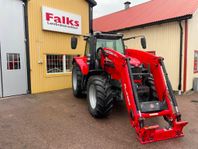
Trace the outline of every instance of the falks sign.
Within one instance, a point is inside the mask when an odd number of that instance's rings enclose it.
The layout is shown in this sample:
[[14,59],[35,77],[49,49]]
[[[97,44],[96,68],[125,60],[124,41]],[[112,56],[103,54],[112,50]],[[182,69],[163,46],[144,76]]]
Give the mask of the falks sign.
[[66,33],[79,35],[82,34],[82,27],[81,20],[81,16],[74,14],[62,11],[59,10],[46,7],[43,6],[42,9],[42,18],[43,30],[53,31],[58,32]]

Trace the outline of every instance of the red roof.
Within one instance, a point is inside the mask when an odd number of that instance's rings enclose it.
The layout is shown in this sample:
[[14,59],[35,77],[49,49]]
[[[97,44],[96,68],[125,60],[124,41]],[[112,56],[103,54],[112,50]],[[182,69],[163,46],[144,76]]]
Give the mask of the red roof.
[[120,30],[122,29],[135,27],[148,24],[162,21],[185,16],[193,15],[196,10],[197,10],[198,6],[198,0],[151,0],[151,1],[132,7],[126,10],[122,10],[99,18],[94,19],[93,23],[94,31],[99,31],[106,32]]

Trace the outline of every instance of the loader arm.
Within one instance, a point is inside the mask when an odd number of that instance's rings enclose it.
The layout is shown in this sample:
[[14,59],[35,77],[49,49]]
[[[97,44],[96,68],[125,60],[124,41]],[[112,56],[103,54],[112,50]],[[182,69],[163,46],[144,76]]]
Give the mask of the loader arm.
[[[131,125],[135,128],[137,135],[138,133],[138,138],[142,144],[173,138],[180,137],[184,136],[182,130],[187,123],[186,121],[181,121],[181,116],[179,113],[177,105],[173,105],[175,109],[173,111],[171,103],[176,103],[176,100],[173,94],[171,85],[166,75],[165,67],[163,63],[161,58],[152,55],[145,52],[139,52],[135,50],[126,50],[126,54],[124,55],[114,50],[108,48],[104,48],[101,54],[100,64],[103,70],[109,74],[111,78],[117,80],[121,82],[122,90],[128,113],[130,120]],[[155,112],[142,112],[142,104],[140,101],[137,90],[136,84],[134,79],[134,75],[131,69],[131,58],[134,57],[138,59],[145,65],[149,64],[151,68],[151,72],[153,76],[159,99],[158,98],[159,102],[165,101],[167,105],[167,109]],[[170,128],[161,128],[157,125],[151,126],[144,126],[144,120],[147,118],[155,117],[158,116],[164,116],[170,124]],[[152,102],[147,102],[148,105],[152,105]],[[167,84],[169,90],[167,90]]]
[[101,66],[105,72],[112,76],[110,77],[113,79],[121,81],[122,89],[127,109],[128,112],[130,117],[134,117],[130,121],[133,126],[133,127],[137,127],[139,125],[138,122],[139,117],[138,110],[136,107],[136,103],[134,99],[134,93],[132,89],[133,88],[131,82],[129,74],[130,74],[129,71],[127,63],[127,57],[124,55],[114,50],[106,48],[104,48],[106,55],[102,54],[100,64],[101,62]]

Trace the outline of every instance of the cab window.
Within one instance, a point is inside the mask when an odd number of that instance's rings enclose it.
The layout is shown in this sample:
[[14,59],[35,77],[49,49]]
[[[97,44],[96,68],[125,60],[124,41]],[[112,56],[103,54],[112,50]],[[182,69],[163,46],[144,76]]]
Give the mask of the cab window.
[[85,48],[85,52],[84,55],[87,56],[89,55],[90,51],[90,45],[88,40],[87,40]]
[[101,48],[99,47],[105,48],[109,48],[117,51],[123,54],[124,52],[122,39],[97,39],[97,42],[96,49]]

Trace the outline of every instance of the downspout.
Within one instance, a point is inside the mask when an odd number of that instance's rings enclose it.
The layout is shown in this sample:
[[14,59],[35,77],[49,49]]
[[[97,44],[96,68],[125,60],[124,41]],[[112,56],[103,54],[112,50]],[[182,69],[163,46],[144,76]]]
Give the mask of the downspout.
[[89,31],[92,35],[93,33],[93,7],[97,5],[97,2],[94,0],[86,0],[89,4]]
[[178,91],[179,91],[178,94],[181,95],[182,91],[182,83],[181,85],[182,79],[182,66],[183,52],[183,30],[182,23],[180,20],[179,24],[180,30],[180,51],[179,66],[179,78]]
[[28,89],[27,93],[31,94],[31,77],[30,62],[30,57],[29,42],[29,34],[28,19],[28,0],[23,0],[24,4],[24,13],[25,29],[25,35],[26,51],[26,56],[27,72],[28,88]]
[[[94,0],[86,0],[89,4],[89,34],[90,32],[92,36],[94,32],[93,29],[93,7],[97,5],[97,2]],[[92,50],[93,53],[91,54],[90,59],[90,64],[89,69],[92,70],[95,66],[95,52],[94,54],[95,50]],[[89,39],[93,41],[89,43],[91,43],[90,46],[90,47],[94,47],[94,38]]]
[[89,7],[89,29],[91,34],[93,34],[93,7]]

